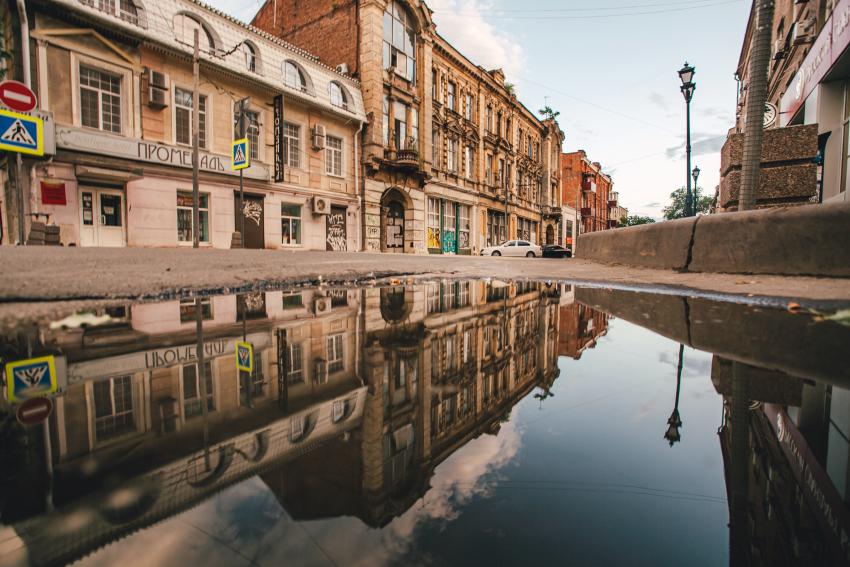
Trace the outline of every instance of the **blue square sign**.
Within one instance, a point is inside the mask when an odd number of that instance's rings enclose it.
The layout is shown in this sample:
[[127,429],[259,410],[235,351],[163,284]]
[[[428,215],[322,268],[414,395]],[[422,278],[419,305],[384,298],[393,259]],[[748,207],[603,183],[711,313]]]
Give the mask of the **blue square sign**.
[[42,156],[44,152],[43,135],[43,123],[42,119],[0,109],[0,149],[16,152]]
[[238,341],[236,343],[237,369],[247,372],[253,372],[253,346],[249,343]]
[[232,150],[231,154],[232,160],[232,169],[235,170],[243,169],[249,167],[248,140],[244,139],[238,140],[232,143]]
[[6,378],[7,396],[9,401],[16,402],[25,400],[29,398],[46,395],[57,391],[58,387],[55,360],[53,356],[47,356],[38,358],[6,363]]

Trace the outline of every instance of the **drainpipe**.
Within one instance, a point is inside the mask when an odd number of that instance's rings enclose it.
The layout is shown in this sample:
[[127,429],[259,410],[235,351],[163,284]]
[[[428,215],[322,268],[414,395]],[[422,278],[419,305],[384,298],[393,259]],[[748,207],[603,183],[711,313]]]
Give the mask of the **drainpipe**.
[[359,184],[359,175],[361,166],[359,162],[359,140],[364,124],[361,120],[358,130],[355,134],[354,147],[354,152],[355,166],[354,170],[355,176],[355,184],[357,195],[358,208],[357,229],[357,252],[365,249],[365,243],[361,242],[361,225],[363,221],[362,210],[362,203],[361,192]]

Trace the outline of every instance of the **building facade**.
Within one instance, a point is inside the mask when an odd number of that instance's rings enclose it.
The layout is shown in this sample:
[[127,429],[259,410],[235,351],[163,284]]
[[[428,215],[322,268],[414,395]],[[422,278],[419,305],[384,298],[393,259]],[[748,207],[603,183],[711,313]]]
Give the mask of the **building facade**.
[[[199,115],[199,230],[201,247],[229,248],[244,218],[246,248],[356,250],[359,242],[360,210],[357,191],[358,132],[366,121],[359,82],[320,63],[317,57],[193,0],[163,0],[89,3],[72,0],[50,0],[28,3],[33,85],[41,109],[51,117],[50,129],[55,132],[56,155],[24,160],[25,224],[28,230],[31,214],[49,215],[50,222],[59,225],[62,245],[158,247],[193,246],[192,119],[196,104]],[[238,135],[236,102],[249,97],[251,102],[244,115],[251,164],[244,172],[244,201],[240,196],[239,172],[231,170],[231,145]],[[17,242],[17,197],[13,166],[2,171],[5,188],[2,206],[4,245]],[[6,5],[6,37],[17,46],[19,16],[15,3]],[[193,101],[194,32],[198,31],[200,48],[200,100]],[[11,68],[11,78],[21,79],[20,67]]]
[[570,153],[565,153],[560,156],[562,188],[562,203],[578,207],[580,214],[579,233],[593,232],[617,227],[619,218],[611,214],[618,207],[618,193],[612,191],[613,185],[612,178],[602,172],[600,163],[589,160],[583,149]]
[[315,52],[321,60],[355,75],[363,85],[365,111],[370,120],[362,139],[364,249],[385,252],[475,254],[489,244],[498,244],[510,238],[524,238],[538,243],[555,242],[561,217],[559,157],[563,134],[554,120],[540,120],[520,103],[500,70],[487,71],[468,60],[437,34],[427,5],[415,0],[328,3],[311,0],[304,2],[267,2],[254,19],[254,26]]

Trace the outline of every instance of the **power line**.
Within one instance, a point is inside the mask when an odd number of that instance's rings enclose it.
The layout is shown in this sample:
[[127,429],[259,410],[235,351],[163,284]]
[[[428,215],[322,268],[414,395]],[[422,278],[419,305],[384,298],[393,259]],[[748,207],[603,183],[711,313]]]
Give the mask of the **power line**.
[[479,13],[472,15],[464,15],[450,12],[446,13],[441,12],[438,14],[445,14],[452,17],[465,18],[513,19],[518,20],[550,20],[573,19],[594,19],[623,17],[639,15],[647,15],[690,10],[702,8],[718,6],[726,4],[741,2],[745,0],[727,0],[727,1],[699,6],[640,12],[635,12],[619,14],[590,15],[584,16],[530,16],[526,17],[518,16],[498,16]]
[[[665,154],[670,150],[665,150],[657,153],[644,156],[613,164],[607,165],[606,164],[605,168],[609,168],[639,160],[646,159],[650,157],[654,157],[660,155]],[[724,135],[699,141],[691,144],[692,147],[700,144],[722,139],[724,139],[728,136]]]

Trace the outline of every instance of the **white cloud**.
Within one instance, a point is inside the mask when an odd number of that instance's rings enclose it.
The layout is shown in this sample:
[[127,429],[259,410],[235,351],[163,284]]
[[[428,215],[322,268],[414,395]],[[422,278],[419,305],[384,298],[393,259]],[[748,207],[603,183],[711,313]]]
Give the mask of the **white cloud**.
[[[457,0],[436,0],[428,2],[428,6],[435,12],[432,17],[437,26],[437,32],[462,54],[474,63],[488,70],[500,68],[514,76],[520,75],[526,64],[526,54],[521,44],[510,34],[486,22],[479,11],[483,9],[493,9],[492,5],[470,0],[464,2]],[[517,82],[513,77],[506,77],[507,82]]]

